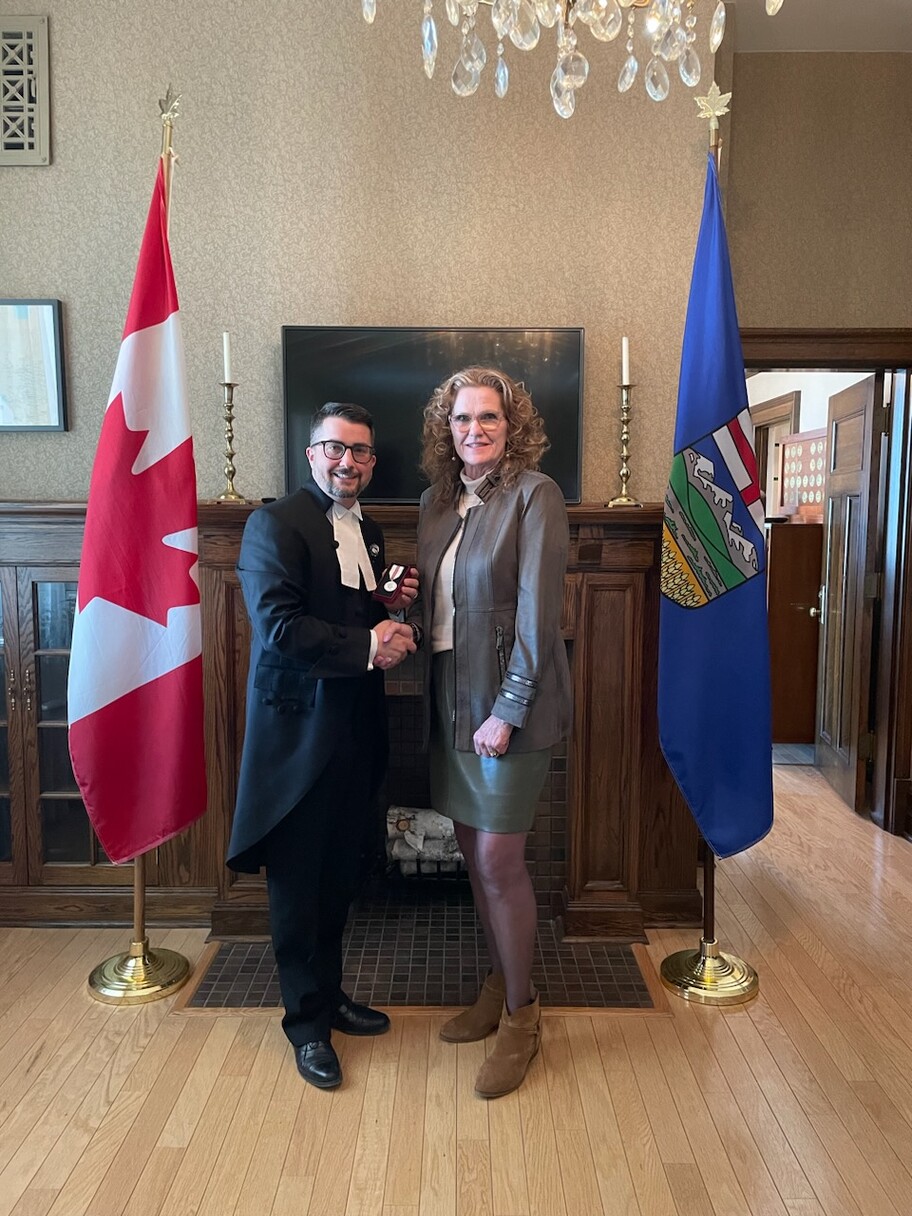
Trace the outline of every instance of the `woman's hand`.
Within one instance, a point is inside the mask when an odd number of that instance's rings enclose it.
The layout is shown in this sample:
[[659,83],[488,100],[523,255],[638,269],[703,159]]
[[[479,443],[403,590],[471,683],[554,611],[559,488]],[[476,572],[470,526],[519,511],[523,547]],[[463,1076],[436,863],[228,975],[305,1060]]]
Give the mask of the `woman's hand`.
[[402,582],[395,598],[387,603],[388,611],[407,611],[417,598],[419,587],[417,572],[406,576]]
[[513,729],[511,724],[496,716],[490,715],[474,734],[473,741],[475,752],[482,757],[498,757],[504,754],[508,749]]

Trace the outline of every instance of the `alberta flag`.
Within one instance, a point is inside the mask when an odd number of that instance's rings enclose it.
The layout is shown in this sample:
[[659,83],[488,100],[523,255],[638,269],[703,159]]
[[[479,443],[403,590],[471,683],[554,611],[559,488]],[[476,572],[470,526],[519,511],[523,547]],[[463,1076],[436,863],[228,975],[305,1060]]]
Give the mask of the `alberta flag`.
[[198,818],[207,807],[204,761],[200,594],[197,573],[197,494],[176,290],[169,250],[163,172],[160,163],[109,401],[103,421],[90,484],[69,674],[69,743],[74,772],[94,829],[111,861],[124,862],[164,842]]
[[763,518],[735,300],[716,169],[710,156],[683,342],[673,462],[665,501],[661,585],[659,669],[659,722],[661,746],[672,773],[711,850],[723,858],[756,844],[772,827],[771,712]]

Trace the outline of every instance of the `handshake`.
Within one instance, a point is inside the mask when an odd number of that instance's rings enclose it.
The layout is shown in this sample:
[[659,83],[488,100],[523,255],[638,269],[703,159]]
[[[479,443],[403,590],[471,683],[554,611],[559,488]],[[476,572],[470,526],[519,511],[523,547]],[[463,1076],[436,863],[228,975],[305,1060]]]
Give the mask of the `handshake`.
[[377,649],[373,659],[373,666],[385,670],[394,668],[405,659],[407,655],[416,652],[417,627],[408,624],[387,620],[375,626],[373,632],[377,639]]

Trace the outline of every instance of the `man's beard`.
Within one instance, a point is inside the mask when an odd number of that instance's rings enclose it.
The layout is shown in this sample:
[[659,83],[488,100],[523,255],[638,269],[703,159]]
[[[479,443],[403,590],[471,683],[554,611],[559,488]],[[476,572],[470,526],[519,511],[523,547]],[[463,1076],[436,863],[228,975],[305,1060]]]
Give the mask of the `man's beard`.
[[339,483],[335,475],[336,469],[327,475],[327,483],[323,487],[324,491],[332,498],[339,499],[357,498],[362,487],[363,481],[362,475],[357,472],[348,480],[356,484],[344,486]]

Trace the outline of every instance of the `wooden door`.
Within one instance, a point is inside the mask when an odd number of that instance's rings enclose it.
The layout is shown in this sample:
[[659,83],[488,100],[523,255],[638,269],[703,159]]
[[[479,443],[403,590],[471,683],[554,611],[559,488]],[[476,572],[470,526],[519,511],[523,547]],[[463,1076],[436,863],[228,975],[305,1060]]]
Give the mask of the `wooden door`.
[[772,708],[772,738],[774,743],[813,744],[815,739],[819,636],[818,594],[821,578],[823,527],[819,524],[774,523],[769,525],[767,571]]
[[860,813],[865,807],[866,762],[870,754],[863,741],[868,731],[873,603],[865,598],[865,577],[873,550],[870,522],[871,487],[878,483],[880,446],[872,443],[875,410],[882,412],[883,378],[871,376],[830,398],[828,416],[828,461],[824,506],[824,560],[817,716],[816,762],[825,777],[849,806]]

